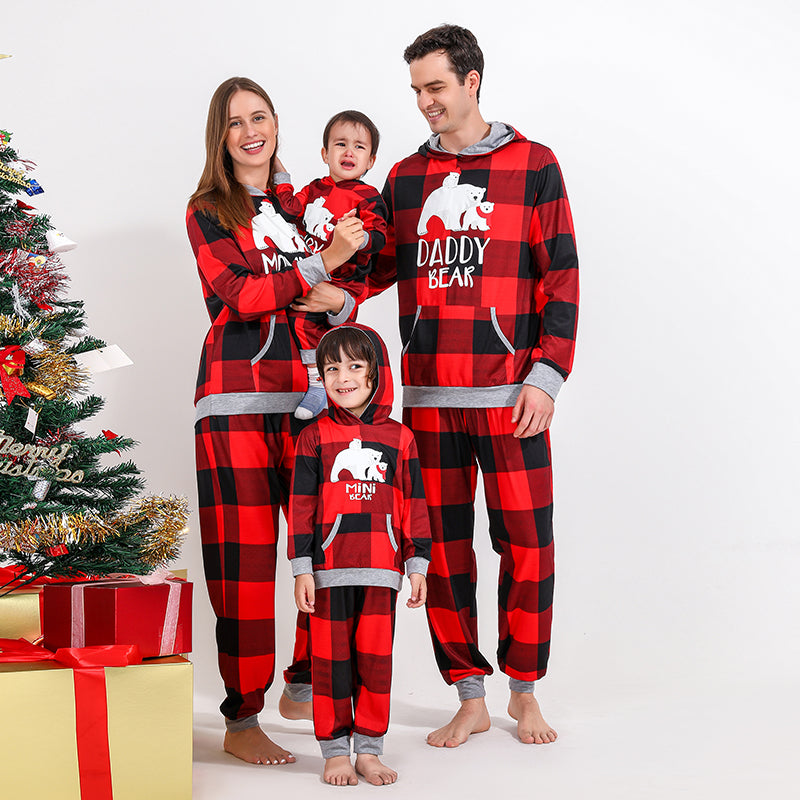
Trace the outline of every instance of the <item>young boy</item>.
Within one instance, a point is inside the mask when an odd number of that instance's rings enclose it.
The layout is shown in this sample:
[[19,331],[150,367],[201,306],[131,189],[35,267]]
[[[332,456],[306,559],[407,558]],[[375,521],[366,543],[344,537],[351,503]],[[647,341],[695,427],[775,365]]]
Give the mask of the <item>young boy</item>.
[[[363,244],[352,260],[332,273],[332,282],[357,300],[362,299],[366,292],[365,282],[372,256],[380,251],[385,243],[387,216],[386,208],[378,190],[359,180],[374,164],[379,143],[379,133],[373,122],[360,111],[346,110],[334,115],[328,122],[323,133],[322,160],[329,168],[329,175],[311,182],[295,195],[288,173],[280,171],[275,174],[276,191],[281,207],[301,222],[307,233],[306,243],[313,254],[327,246],[337,221],[354,209],[363,224],[365,235]],[[289,322],[309,374],[309,389],[295,412],[295,416],[301,419],[311,419],[321,412],[326,404],[326,396],[315,362],[316,345],[328,326],[325,314],[314,314],[288,309]]]
[[[302,431],[298,439],[289,508],[289,555],[295,580],[295,597],[298,609],[309,614],[314,730],[325,759],[324,780],[333,785],[356,785],[358,773],[374,785],[394,783],[398,774],[380,762],[384,735],[388,727],[395,606],[404,566],[411,585],[410,608],[422,607],[427,596],[426,574],[430,556],[430,530],[415,442],[409,429],[390,418],[393,390],[385,344],[373,330],[352,322],[326,332],[317,349],[317,364],[330,402],[328,412]],[[357,756],[354,769],[350,757],[350,735]]]

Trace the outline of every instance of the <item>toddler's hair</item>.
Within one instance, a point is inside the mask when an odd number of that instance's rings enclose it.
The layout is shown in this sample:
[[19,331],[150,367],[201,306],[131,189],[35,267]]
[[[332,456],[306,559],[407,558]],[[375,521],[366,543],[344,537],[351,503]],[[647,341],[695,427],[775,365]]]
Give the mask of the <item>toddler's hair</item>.
[[365,333],[359,329],[344,325],[333,329],[324,335],[317,348],[316,361],[319,372],[324,377],[324,369],[326,364],[340,361],[343,355],[354,360],[366,362],[368,370],[368,379],[373,389],[377,384],[378,373],[377,366],[377,356],[373,345]]
[[334,115],[328,122],[325,127],[323,134],[323,146],[327,151],[330,132],[334,125],[341,122],[346,123],[350,123],[363,126],[371,136],[371,156],[375,156],[378,149],[380,137],[379,131],[373,122],[364,113],[354,110],[344,110]]

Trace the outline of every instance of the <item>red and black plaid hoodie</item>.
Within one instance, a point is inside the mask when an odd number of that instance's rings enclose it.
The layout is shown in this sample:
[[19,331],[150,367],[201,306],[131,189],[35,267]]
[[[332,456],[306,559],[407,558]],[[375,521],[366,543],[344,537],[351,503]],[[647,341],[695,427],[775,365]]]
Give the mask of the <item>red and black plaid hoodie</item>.
[[314,180],[295,194],[288,173],[275,174],[276,194],[283,208],[302,224],[306,232],[305,241],[312,253],[319,252],[328,245],[332,237],[334,227],[347,212],[356,209],[367,236],[363,245],[354,255],[351,260],[334,271],[331,277],[341,280],[363,280],[368,273],[371,257],[382,250],[386,243],[387,211],[382,198],[377,189],[359,180],[344,180],[337,183],[329,176]]
[[211,322],[201,355],[195,400],[197,417],[253,413],[288,413],[295,409],[307,387],[307,373],[287,323],[285,307],[315,284],[328,279],[319,253],[310,256],[302,239],[302,230],[298,230],[273,196],[248,187],[253,201],[253,218],[249,227],[232,232],[223,228],[213,212],[188,209],[186,221],[189,238],[196,258],[204,296]]
[[455,155],[440,149],[436,135],[416,153],[392,167],[383,193],[390,215],[388,242],[368,279],[369,294],[377,294],[396,281],[398,287],[405,406],[500,407],[513,405],[523,382],[538,386],[554,397],[572,367],[576,329],[578,297],[578,266],[571,215],[559,167],[550,149],[526,139],[511,127],[495,121],[487,138]]
[[415,441],[409,428],[389,418],[394,393],[386,348],[380,337],[368,327],[347,323],[368,335],[378,358],[378,379],[371,401],[360,418],[330,400],[329,411],[303,430],[298,438],[289,507],[288,552],[294,575],[314,573],[316,587],[351,585],[384,586],[400,590],[403,571],[426,574],[431,546],[429,521]]

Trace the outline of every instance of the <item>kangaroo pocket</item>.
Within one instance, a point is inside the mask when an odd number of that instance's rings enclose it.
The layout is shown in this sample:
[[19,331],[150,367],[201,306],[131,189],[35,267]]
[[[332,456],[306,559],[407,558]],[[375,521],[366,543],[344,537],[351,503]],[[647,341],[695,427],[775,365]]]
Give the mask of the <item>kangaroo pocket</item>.
[[373,513],[352,513],[350,514],[338,514],[333,522],[322,525],[321,550],[318,559],[325,569],[388,569],[399,568],[399,531],[393,526],[391,514]]
[[418,386],[482,386],[505,385],[513,382],[514,347],[512,343],[514,316],[502,317],[494,307],[445,305],[441,306],[419,306],[410,334],[402,353],[403,383]]

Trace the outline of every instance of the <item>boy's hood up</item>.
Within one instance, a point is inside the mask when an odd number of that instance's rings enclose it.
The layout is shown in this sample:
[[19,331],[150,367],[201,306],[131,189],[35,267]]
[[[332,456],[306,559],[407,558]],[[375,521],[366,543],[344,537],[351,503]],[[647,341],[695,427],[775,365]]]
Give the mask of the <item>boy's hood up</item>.
[[[338,423],[351,425],[364,424],[379,424],[387,420],[391,413],[394,394],[393,384],[387,349],[381,337],[371,328],[354,322],[342,324],[339,328],[354,328],[363,332],[369,340],[375,352],[377,360],[377,385],[373,388],[373,392],[368,405],[360,418],[340,406],[329,396],[328,415]],[[333,328],[326,335],[337,329]]]

